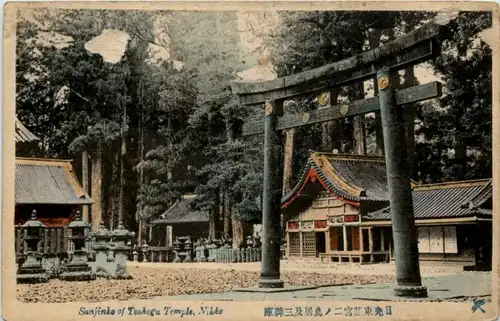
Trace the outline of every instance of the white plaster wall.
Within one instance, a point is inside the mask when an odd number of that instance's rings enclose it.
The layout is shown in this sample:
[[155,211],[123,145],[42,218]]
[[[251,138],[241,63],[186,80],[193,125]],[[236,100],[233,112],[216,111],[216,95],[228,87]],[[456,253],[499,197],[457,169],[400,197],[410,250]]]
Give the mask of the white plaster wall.
[[418,242],[419,253],[443,253],[443,249],[447,253],[458,253],[456,231],[456,227],[452,226],[448,226],[444,227],[444,234],[442,225],[437,227],[418,227]]

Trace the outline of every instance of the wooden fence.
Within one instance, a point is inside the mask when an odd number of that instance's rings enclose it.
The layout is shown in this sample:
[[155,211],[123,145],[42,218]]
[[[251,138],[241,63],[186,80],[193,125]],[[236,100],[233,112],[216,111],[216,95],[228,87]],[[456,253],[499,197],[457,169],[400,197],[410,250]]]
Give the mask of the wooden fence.
[[174,252],[172,248],[168,247],[138,246],[134,246],[132,252],[130,260],[138,262],[172,262],[174,258]]
[[218,248],[213,250],[212,256],[210,261],[220,263],[241,263],[260,262],[262,254],[261,253],[261,248],[244,248],[240,249],[224,248]]

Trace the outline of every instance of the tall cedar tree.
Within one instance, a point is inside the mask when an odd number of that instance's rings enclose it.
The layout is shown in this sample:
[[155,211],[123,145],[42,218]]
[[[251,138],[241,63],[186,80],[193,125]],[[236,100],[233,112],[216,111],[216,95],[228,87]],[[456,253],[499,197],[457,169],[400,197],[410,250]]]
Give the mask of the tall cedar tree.
[[[147,63],[149,57],[148,44],[154,41],[154,18],[151,13],[142,12],[94,10],[52,10],[36,12],[34,20],[36,24],[20,17],[18,24],[17,86],[17,106],[19,118],[43,139],[40,156],[69,158],[79,151],[86,150],[95,153],[98,142],[102,144],[102,155],[90,155],[101,156],[103,175],[103,213],[109,213],[103,219],[107,226],[117,226],[117,200],[120,183],[127,186],[123,199],[126,226],[135,230],[137,182],[138,173],[133,170],[139,159],[138,146],[139,136],[145,137],[146,151],[164,143],[165,121],[189,113],[183,106],[192,106],[193,87],[189,85],[188,73],[171,73],[172,67],[167,63]],[[83,45],[106,29],[118,29],[127,32],[131,37],[124,56],[116,65],[107,63],[98,55],[90,54]],[[64,48],[34,41],[48,31],[72,38]],[[113,157],[120,154],[120,132],[123,128],[122,120],[124,108],[127,112],[126,158]],[[69,92],[64,102],[55,98],[65,87]],[[120,174],[113,169],[120,168],[120,161],[124,166],[124,181],[120,182]],[[175,115],[175,110],[179,110],[181,115]]]
[[419,127],[416,133],[421,138],[417,145],[418,173],[420,181],[433,182],[486,178],[490,178],[492,174],[492,138],[491,134],[492,80],[491,76],[492,64],[491,48],[478,35],[483,30],[491,27],[491,14],[483,12],[461,12],[451,26],[451,38],[443,43],[443,55],[432,63],[437,73],[443,79],[445,90],[443,97],[436,102],[424,104],[418,111],[420,120]]
[[[233,236],[233,246],[241,246],[243,241],[242,228],[244,222],[260,222],[260,205],[258,201],[261,193],[262,171],[262,150],[250,140],[241,140],[236,137],[242,122],[249,114],[249,109],[243,108],[237,104],[229,86],[230,80],[234,79],[237,72],[249,67],[237,30],[236,12],[190,12],[177,15],[177,23],[173,24],[172,33],[176,35],[177,42],[173,52],[176,58],[184,63],[184,68],[191,70],[195,75],[198,93],[195,109],[189,120],[190,128],[187,138],[190,142],[190,150],[196,161],[197,174],[200,182],[195,191],[198,196],[195,206],[211,213],[212,227],[210,237],[216,237],[216,229],[225,233],[227,238]],[[230,229],[235,226],[242,233],[230,233]],[[229,217],[232,221],[232,226],[229,225]]]

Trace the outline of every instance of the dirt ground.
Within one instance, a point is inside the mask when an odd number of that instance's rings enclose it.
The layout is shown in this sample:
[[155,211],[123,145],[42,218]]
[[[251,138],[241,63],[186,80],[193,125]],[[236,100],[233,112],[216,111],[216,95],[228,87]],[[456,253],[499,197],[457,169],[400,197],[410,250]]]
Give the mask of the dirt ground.
[[[316,260],[292,260],[289,259],[281,261],[280,266],[282,271],[312,272],[326,274],[335,273],[361,275],[378,275],[395,276],[395,267],[393,263],[385,264],[328,263],[326,262],[322,263]],[[201,267],[204,269],[217,269],[245,271],[260,271],[260,262],[253,263],[183,263],[168,263],[168,268],[176,268],[189,269],[194,268],[198,269]],[[463,266],[459,265],[443,264],[430,263],[421,263],[420,269],[423,276],[449,275],[463,272]],[[129,262],[129,266],[138,267],[147,267],[164,269],[165,265],[161,263],[145,263]]]
[[[112,280],[100,279],[90,282],[65,282],[58,280],[51,280],[48,284],[25,285],[17,285],[17,297],[21,302],[32,303],[36,302],[53,303],[84,301],[101,301],[113,299],[121,300],[130,299],[147,299],[160,296],[165,296],[222,292],[227,292],[240,287],[248,287],[256,284],[259,276],[260,263],[219,264],[215,263],[145,263],[129,262],[128,271],[134,279],[128,280]],[[295,261],[285,260],[281,262],[282,278],[288,284],[311,286],[345,284],[384,283],[394,282],[394,264],[382,264],[370,265],[323,263],[315,261]],[[425,266],[421,268],[423,276],[460,273],[462,267],[442,266]]]
[[[100,301],[114,299],[120,300],[129,299],[146,299],[158,296],[164,296],[221,292],[227,292],[240,287],[248,287],[256,284],[259,277],[259,272],[232,269],[176,268],[166,264],[157,264],[157,267],[132,266],[127,269],[134,278],[130,280],[112,280],[100,279],[90,282],[68,282],[57,280],[52,280],[47,284],[17,285],[17,296],[20,301],[28,303],[41,302],[48,303],[86,301]],[[387,275],[358,275],[338,273],[332,273],[328,274],[313,272],[284,271],[281,278],[288,284],[312,286],[342,284],[380,283],[394,282],[394,277]]]

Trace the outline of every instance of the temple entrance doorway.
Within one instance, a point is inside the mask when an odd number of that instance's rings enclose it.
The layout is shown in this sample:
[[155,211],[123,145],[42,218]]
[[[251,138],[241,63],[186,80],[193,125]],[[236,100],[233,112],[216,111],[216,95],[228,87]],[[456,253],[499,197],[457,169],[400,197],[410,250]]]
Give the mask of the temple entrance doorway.
[[320,257],[320,253],[326,253],[326,241],[325,232],[317,232],[315,233],[316,237],[316,257]]

